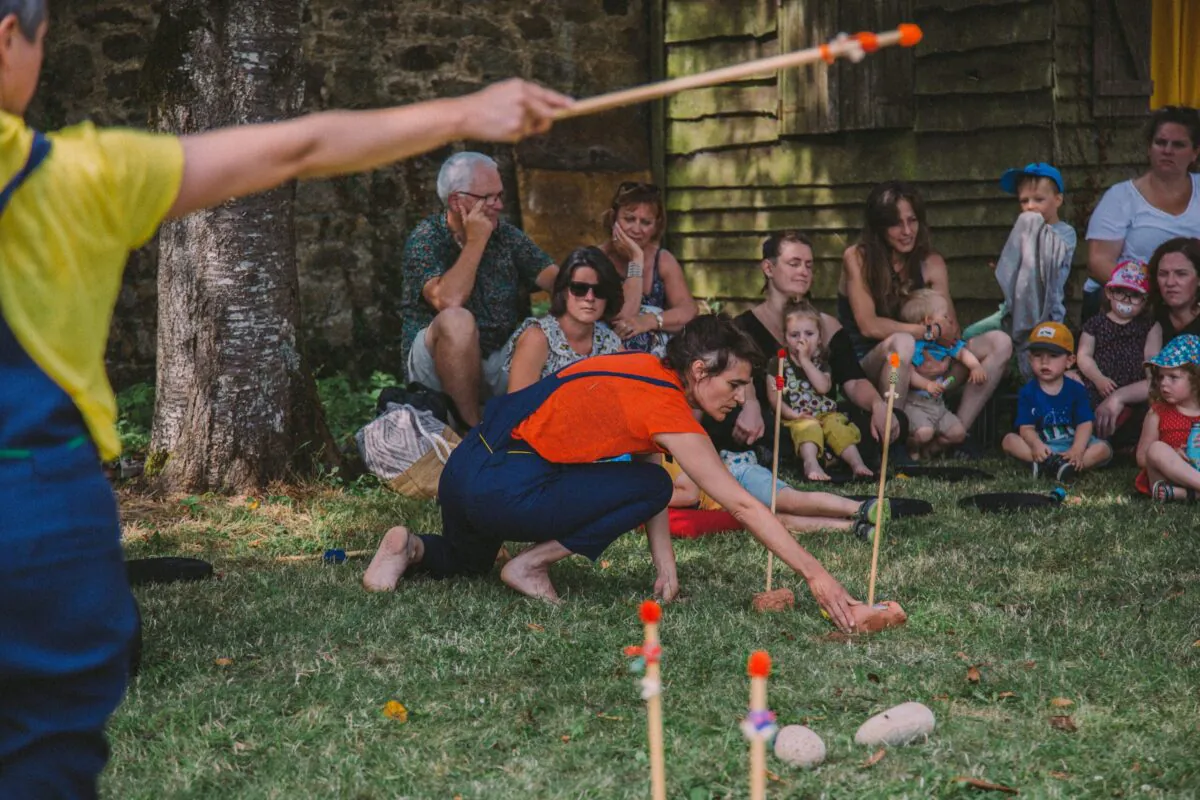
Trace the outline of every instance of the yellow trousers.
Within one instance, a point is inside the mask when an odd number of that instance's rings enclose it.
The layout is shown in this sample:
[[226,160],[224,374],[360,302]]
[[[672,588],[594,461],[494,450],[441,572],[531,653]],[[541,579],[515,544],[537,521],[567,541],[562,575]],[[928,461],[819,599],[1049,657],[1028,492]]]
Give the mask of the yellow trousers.
[[817,446],[818,457],[823,456],[826,447],[839,457],[848,446],[857,445],[861,440],[861,434],[857,426],[850,422],[846,415],[839,412],[829,412],[818,416],[784,421],[782,423],[790,433],[796,453],[799,454],[802,443],[811,443]]

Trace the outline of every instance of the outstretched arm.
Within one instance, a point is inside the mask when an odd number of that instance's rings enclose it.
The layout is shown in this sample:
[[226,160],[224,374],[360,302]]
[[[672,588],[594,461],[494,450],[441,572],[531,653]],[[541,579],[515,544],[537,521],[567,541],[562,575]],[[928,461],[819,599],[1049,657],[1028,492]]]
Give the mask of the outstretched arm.
[[396,108],[362,111],[337,111],[314,114],[282,122],[232,127],[181,138],[184,154],[184,170],[180,191],[167,216],[177,217],[236,198],[267,190],[295,178],[318,178],[363,171],[415,156],[459,139],[514,141],[549,129],[554,112],[571,104],[572,100],[535,84],[513,79],[460,98],[435,100]]

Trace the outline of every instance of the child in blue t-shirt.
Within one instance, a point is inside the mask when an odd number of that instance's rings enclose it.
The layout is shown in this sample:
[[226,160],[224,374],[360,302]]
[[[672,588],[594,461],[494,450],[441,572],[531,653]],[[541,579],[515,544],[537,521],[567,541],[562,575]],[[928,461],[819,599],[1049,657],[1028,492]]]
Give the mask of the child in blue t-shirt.
[[1081,471],[1106,465],[1112,458],[1112,449],[1108,443],[1093,436],[1093,414],[1086,389],[1082,384],[1064,376],[1074,363],[1074,337],[1063,324],[1051,321],[1038,324],[1030,334],[1027,356],[1034,379],[1019,390],[1015,424],[1018,430],[1005,436],[1001,446],[1007,454],[1032,466],[1034,476],[1048,476],[1063,482],[1073,479]]

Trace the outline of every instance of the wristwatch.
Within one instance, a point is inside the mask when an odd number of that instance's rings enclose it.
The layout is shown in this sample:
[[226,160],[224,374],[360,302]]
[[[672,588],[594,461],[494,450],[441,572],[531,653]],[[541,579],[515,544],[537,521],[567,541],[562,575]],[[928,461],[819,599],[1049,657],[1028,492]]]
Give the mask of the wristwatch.
[[653,313],[657,323],[657,328],[659,331],[663,330],[664,322],[663,314],[660,312]]

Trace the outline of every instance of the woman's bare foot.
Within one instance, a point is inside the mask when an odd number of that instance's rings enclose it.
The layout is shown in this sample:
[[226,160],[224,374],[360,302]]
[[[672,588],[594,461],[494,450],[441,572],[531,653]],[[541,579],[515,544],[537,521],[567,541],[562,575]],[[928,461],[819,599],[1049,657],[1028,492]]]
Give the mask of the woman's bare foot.
[[419,562],[422,549],[420,539],[409,533],[404,526],[396,526],[389,530],[384,536],[363,577],[364,588],[371,592],[390,591],[394,590],[400,578],[411,564]]
[[524,553],[506,563],[500,573],[501,579],[507,586],[524,595],[556,604],[561,602],[549,577],[548,564],[539,564],[536,559],[527,557],[531,550]]
[[816,461],[805,461],[804,468],[805,476],[807,480],[821,482],[830,480],[830,477]]

